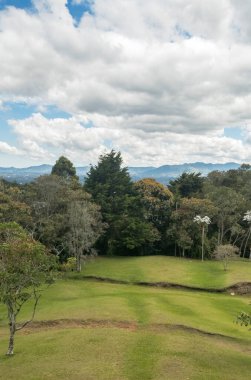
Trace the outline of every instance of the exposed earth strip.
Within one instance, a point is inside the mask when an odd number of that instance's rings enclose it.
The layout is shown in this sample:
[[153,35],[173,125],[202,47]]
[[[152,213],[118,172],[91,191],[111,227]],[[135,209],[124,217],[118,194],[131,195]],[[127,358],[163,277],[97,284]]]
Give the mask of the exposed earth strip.
[[120,280],[109,278],[89,275],[87,276],[81,277],[86,280],[91,280],[109,283],[118,284],[132,285],[152,287],[161,288],[165,288],[169,289],[171,288],[183,290],[193,291],[197,291],[213,293],[232,293],[240,295],[251,294],[251,282],[241,282],[222,288],[206,288],[179,284],[166,282],[148,282],[136,281],[132,282],[124,280]]

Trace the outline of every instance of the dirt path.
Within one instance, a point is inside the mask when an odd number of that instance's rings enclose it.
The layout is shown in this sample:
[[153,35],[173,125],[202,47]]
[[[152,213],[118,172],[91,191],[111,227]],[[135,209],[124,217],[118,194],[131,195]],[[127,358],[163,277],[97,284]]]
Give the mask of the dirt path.
[[201,335],[222,338],[229,339],[234,341],[236,339],[222,334],[210,332],[189,326],[184,325],[180,324],[163,324],[157,323],[143,324],[139,324],[135,322],[125,321],[101,320],[95,320],[87,319],[89,320],[75,319],[58,319],[56,320],[52,320],[34,321],[28,325],[22,332],[24,334],[29,334],[37,331],[41,331],[53,329],[82,328],[110,328],[123,329],[131,331],[150,330],[158,332],[166,332],[172,330],[180,330]]
[[170,289],[172,288],[175,289],[192,291],[196,291],[212,293],[232,293],[240,295],[246,295],[251,294],[251,282],[241,282],[227,287],[221,288],[206,288],[184,285],[174,283],[164,282],[142,282],[140,281],[132,282],[124,280],[118,280],[104,277],[94,276],[83,276],[83,279],[109,283],[116,284],[133,285],[151,287]]

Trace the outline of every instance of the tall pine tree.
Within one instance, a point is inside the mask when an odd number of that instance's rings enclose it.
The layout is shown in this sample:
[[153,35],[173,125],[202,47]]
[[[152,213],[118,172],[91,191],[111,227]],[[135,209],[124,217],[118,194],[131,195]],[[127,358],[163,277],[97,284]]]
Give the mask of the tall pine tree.
[[152,242],[159,238],[159,234],[152,224],[145,220],[143,214],[143,210],[140,201],[139,195],[134,187],[127,169],[122,167],[122,160],[121,153],[113,150],[111,152],[100,156],[98,164],[91,167],[85,181],[85,190],[93,196],[95,202],[101,206],[101,210],[104,220],[108,226],[106,232],[99,241],[99,248],[102,254],[140,254],[145,253],[146,247],[150,248]]

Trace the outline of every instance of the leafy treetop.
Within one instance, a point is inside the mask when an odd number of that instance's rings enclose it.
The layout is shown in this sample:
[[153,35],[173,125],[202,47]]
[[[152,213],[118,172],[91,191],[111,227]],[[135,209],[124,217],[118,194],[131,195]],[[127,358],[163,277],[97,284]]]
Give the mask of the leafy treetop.
[[169,187],[172,192],[177,195],[183,197],[190,197],[201,193],[203,186],[204,179],[201,177],[201,173],[188,173],[184,172],[176,179],[172,181],[170,181],[170,185]]
[[61,156],[56,162],[54,166],[52,168],[51,174],[57,175],[66,179],[75,178],[73,179],[78,179],[77,175],[76,174],[76,168],[75,168],[70,160],[63,156]]
[[122,160],[121,153],[113,151],[100,156],[98,164],[91,167],[85,181],[84,189],[93,196],[95,202],[100,205],[104,221],[108,226],[107,230],[99,242],[103,253],[116,254],[140,253],[144,245],[151,243],[159,238],[159,234],[153,226],[145,220],[139,194],[136,190],[130,177],[127,168],[122,168]]

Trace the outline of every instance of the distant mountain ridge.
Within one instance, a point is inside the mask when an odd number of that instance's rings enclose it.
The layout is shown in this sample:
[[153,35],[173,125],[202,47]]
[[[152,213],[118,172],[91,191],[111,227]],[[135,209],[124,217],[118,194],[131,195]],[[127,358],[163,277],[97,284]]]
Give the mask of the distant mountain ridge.
[[[232,169],[239,169],[240,164],[233,162],[222,164],[215,164],[199,162],[188,163],[173,165],[165,165],[158,167],[128,167],[129,172],[133,180],[138,180],[144,178],[153,178],[162,183],[168,184],[170,180],[174,179],[181,175],[184,172],[190,172],[201,173],[204,177],[210,172],[215,170],[222,171],[226,171]],[[12,182],[23,183],[29,183],[39,176],[51,173],[52,165],[43,164],[38,166],[31,166],[26,168],[4,167],[0,167],[0,177]],[[84,181],[84,178],[90,167],[91,166],[85,166],[81,167],[76,167],[77,173],[81,181]]]

